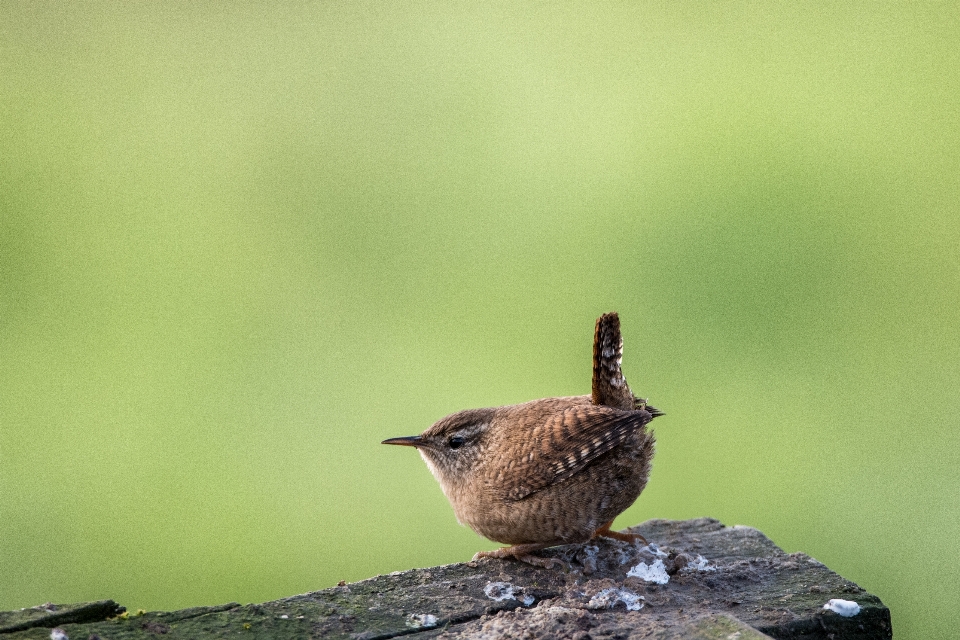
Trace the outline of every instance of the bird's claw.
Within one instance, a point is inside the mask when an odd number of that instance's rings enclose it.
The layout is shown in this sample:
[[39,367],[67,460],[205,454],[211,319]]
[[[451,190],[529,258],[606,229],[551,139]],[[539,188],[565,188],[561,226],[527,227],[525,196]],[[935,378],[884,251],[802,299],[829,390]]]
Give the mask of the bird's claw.
[[491,551],[481,551],[476,553],[473,557],[473,562],[485,558],[491,558],[504,559],[511,558],[535,566],[551,570],[554,566],[558,565],[568,571],[570,570],[570,564],[558,558],[550,557],[546,558],[534,555],[530,552],[543,548],[547,545],[531,544],[529,545],[517,545],[498,549]]
[[571,568],[570,564],[567,562],[558,558],[549,557],[545,558],[528,554],[520,556],[515,556],[516,559],[531,565],[541,567],[549,570],[554,568],[554,566],[558,566],[569,572]]

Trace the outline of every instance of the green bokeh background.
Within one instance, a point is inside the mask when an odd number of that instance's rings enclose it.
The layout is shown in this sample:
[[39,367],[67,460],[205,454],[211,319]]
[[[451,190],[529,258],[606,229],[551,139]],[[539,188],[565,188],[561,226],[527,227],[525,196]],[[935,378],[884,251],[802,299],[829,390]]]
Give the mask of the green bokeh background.
[[460,561],[494,546],[460,525],[417,454],[377,444],[384,437],[414,434],[455,410],[588,392],[593,321],[604,311],[620,311],[626,340],[624,368],[632,386],[669,414],[656,422],[659,450],[648,490],[616,523],[701,516],[758,527],[788,551],[803,550],[880,596],[891,608],[898,638],[946,637],[960,627],[960,69],[960,11],[955,3],[556,3],[218,2],[1,2],[0,15],[0,609],[103,598],[146,609],[272,599],[400,569]]

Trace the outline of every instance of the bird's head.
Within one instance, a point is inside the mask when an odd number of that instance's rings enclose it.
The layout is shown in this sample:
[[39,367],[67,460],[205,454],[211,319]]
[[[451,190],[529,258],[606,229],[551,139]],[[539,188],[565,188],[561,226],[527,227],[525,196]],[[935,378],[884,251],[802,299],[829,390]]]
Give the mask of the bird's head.
[[475,470],[483,459],[483,453],[488,444],[488,436],[495,417],[495,408],[484,408],[461,411],[443,418],[419,435],[387,439],[381,443],[416,447],[445,492],[469,482]]

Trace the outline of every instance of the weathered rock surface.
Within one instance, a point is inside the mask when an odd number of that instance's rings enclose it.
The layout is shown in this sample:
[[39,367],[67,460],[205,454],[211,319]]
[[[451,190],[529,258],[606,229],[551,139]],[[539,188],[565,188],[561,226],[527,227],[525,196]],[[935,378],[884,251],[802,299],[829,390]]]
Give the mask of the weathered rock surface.
[[[0,614],[0,640],[48,639],[54,626],[72,640],[110,640],[156,638],[214,638],[243,634],[260,638],[304,638],[325,637],[364,640],[384,639],[405,635],[417,640],[429,638],[618,638],[726,638],[841,639],[892,638],[890,613],[880,600],[803,553],[786,554],[755,528],[727,527],[710,518],[685,521],[652,520],[630,529],[645,536],[652,544],[645,547],[604,539],[588,544],[557,547],[541,553],[564,561],[566,568],[543,569],[516,562],[491,559],[397,573],[262,604],[235,604],[132,615],[111,601],[73,605],[49,605]],[[831,599],[854,601],[860,606],[858,614],[845,618],[823,607]]]

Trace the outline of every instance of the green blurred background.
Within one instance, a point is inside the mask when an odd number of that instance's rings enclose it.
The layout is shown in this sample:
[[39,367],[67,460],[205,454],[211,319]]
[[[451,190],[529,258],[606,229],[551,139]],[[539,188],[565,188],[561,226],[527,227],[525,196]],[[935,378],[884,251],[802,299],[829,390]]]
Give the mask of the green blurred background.
[[960,12],[956,4],[542,3],[79,3],[3,1],[0,15],[0,609],[103,598],[146,609],[268,600],[404,568],[460,561],[494,545],[461,527],[417,454],[377,444],[384,437],[415,434],[455,410],[588,392],[593,321],[602,311],[619,310],[626,335],[625,371],[633,387],[669,414],[656,422],[659,448],[648,490],[616,523],[706,515],[759,528],[788,551],[803,550],[881,597],[892,608],[897,637],[946,637],[960,626],[960,144]]

